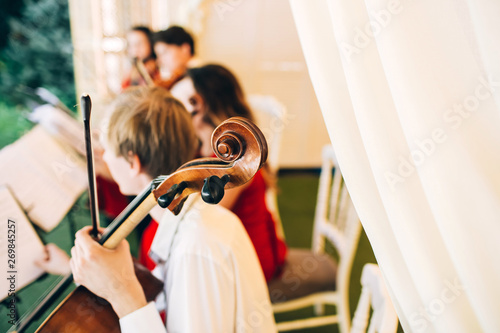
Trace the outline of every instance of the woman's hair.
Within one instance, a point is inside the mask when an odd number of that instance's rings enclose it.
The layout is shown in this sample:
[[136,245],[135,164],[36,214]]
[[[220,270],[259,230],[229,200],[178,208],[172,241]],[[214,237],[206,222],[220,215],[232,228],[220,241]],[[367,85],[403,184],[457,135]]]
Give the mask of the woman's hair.
[[107,139],[109,146],[117,156],[121,156],[128,160],[130,153],[137,155],[146,173],[153,177],[170,174],[186,162],[194,158],[198,145],[198,140],[194,131],[190,115],[179,101],[172,97],[168,91],[159,87],[134,87],[126,90],[117,97],[113,103],[109,120]]
[[144,26],[135,26],[130,29],[131,32],[140,32],[144,34],[147,38],[149,42],[150,46],[150,54],[149,58],[154,59],[156,59],[156,55],[154,51],[153,34],[153,33],[148,27]]
[[[205,108],[205,116],[204,121],[216,127],[225,120],[232,117],[243,117],[255,123],[255,119],[245,99],[244,93],[236,77],[226,68],[220,65],[214,64],[210,64],[201,67],[188,69],[186,75],[192,80],[195,90],[202,97]],[[274,187],[276,183],[275,176],[271,174],[267,163],[262,170],[265,182],[268,187]]]
[[237,116],[246,118],[254,122],[252,113],[245,99],[243,91],[236,77],[227,69],[220,65],[212,64],[197,68],[191,68],[187,70],[186,76],[190,77],[196,91],[202,98],[205,106],[206,121],[214,126],[218,126],[221,122],[229,118]]

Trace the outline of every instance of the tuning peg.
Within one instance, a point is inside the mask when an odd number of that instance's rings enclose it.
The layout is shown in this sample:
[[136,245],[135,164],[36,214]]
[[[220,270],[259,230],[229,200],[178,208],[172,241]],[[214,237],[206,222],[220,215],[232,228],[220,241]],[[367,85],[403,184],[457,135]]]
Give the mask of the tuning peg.
[[215,204],[219,203],[222,199],[224,195],[224,186],[228,183],[230,179],[229,175],[224,175],[221,179],[217,176],[213,175],[205,179],[204,184],[201,190],[201,195],[203,200],[207,203],[211,204]]
[[172,202],[177,194],[180,194],[187,187],[187,183],[183,181],[184,182],[182,182],[178,184],[174,184],[167,193],[159,197],[157,201],[159,206],[163,208],[167,208]]

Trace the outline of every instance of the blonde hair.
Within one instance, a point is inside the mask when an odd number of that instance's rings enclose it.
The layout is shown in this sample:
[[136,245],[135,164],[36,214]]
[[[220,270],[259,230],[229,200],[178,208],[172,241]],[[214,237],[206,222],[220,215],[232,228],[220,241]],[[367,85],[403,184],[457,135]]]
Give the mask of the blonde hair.
[[128,160],[131,153],[137,155],[145,172],[154,178],[160,175],[170,174],[183,164],[194,157],[198,146],[198,140],[194,131],[190,115],[179,101],[172,97],[168,91],[159,87],[134,87],[126,90],[117,97],[112,105],[112,113],[109,118],[108,132],[107,139],[109,148],[113,150],[117,156],[121,156]]

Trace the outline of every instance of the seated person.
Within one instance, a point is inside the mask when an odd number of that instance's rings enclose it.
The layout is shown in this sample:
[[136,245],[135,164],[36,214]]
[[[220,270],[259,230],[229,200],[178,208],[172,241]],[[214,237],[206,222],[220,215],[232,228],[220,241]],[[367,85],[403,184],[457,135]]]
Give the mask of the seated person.
[[[152,32],[148,27],[142,26],[134,26],[127,34],[127,54],[131,61],[131,68],[122,81],[122,90],[132,86],[148,85],[148,83],[139,69],[137,63],[138,61],[142,62],[144,68],[149,76],[153,81],[159,79],[159,71],[156,62],[156,56],[154,52],[152,38]],[[113,180],[105,164],[102,160],[102,151],[94,150],[95,165],[95,169],[97,177],[98,205],[100,210],[110,219],[114,219],[127,206],[130,201],[127,197],[122,195],[119,190],[117,185]]]
[[[153,48],[152,33],[148,27],[142,26],[134,26],[127,34],[127,54],[131,61],[131,68],[122,81],[122,90],[132,86],[149,86],[153,85],[160,80],[159,70],[156,63],[156,55]],[[95,166],[97,190],[98,206],[100,210],[105,216],[111,220],[117,217],[122,210],[126,207],[133,197],[127,197],[121,194],[117,185],[112,178],[106,165],[102,160],[102,151],[94,147]],[[146,228],[149,222],[149,217],[136,228],[139,238],[140,238],[144,229]],[[154,268],[154,263],[143,256],[141,263],[151,269]]]
[[[162,79],[159,74],[154,77],[154,84],[169,90],[173,84],[183,77],[187,68],[197,61],[194,59],[195,49],[195,45],[192,37],[184,28],[177,26],[172,26],[165,30],[154,33],[152,37],[155,51],[158,56],[157,62],[164,77]],[[121,212],[124,208],[122,199],[114,186],[105,181],[104,176],[99,174],[98,180],[99,200],[99,207],[105,211],[108,216],[117,217],[116,211]],[[140,239],[139,259],[140,263],[150,270],[154,269],[155,264],[148,255],[152,240],[159,224],[154,220],[150,221],[146,220],[136,229]],[[95,154],[97,163],[99,166],[99,154]]]
[[[172,88],[172,94],[182,102],[191,114],[194,127],[201,142],[200,155],[206,157],[214,156],[211,146],[211,135],[216,126],[228,118],[237,116],[246,118],[253,121],[253,116],[244,96],[242,89],[234,75],[227,69],[219,65],[207,65],[202,67],[188,69],[185,77]],[[281,267],[285,260],[287,249],[285,242],[277,236],[275,221],[266,205],[265,198],[266,189],[269,184],[269,174],[264,167],[255,176],[251,181],[244,185],[227,191],[220,204],[234,212],[241,220],[254,245],[267,281],[279,275]]]
[[[181,212],[178,216],[155,205],[150,214],[161,223],[152,244],[152,251],[158,262],[153,274],[164,281],[164,291],[157,300],[156,304],[159,310],[166,310],[166,331],[171,332],[276,332],[276,328],[265,281],[250,239],[236,216],[224,207],[202,203],[200,194],[188,197]],[[181,104],[162,88],[137,87],[126,91],[118,97],[112,108],[107,136],[103,143],[105,149],[104,158],[113,177],[124,194],[137,195],[158,175],[171,173],[195,155],[197,140],[189,115]],[[69,263],[76,282],[109,301],[119,318],[122,332],[166,332],[154,302],[147,305],[142,288],[135,276],[128,244],[124,239],[115,250],[105,249],[89,236],[90,226],[77,232],[75,244],[71,251],[72,257]],[[49,258],[39,263],[44,267],[52,267],[52,261],[58,261],[61,266],[68,265],[69,258]]]
[[188,68],[193,66],[196,61],[194,57],[195,53],[195,45],[192,36],[183,28],[179,26],[172,26],[167,29],[157,32],[153,35],[154,49],[157,56],[157,60],[161,75],[161,80],[156,81],[157,85],[168,89],[183,76]]
[[[132,62],[132,66],[122,82],[122,89],[132,86],[145,85],[149,85],[149,82],[154,83],[155,80],[159,79],[159,71],[156,62],[156,56],[154,52],[152,38],[152,33],[149,28],[142,26],[135,26],[127,34],[127,50],[128,56]],[[142,69],[138,67],[142,65]]]

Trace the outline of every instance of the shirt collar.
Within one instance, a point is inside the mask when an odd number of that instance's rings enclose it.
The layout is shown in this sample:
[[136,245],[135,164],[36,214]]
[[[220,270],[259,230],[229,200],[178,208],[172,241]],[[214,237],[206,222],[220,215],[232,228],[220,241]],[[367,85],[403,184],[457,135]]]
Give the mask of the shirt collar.
[[170,210],[166,210],[160,222],[151,246],[150,257],[156,262],[165,261],[167,260],[177,231],[179,227],[180,222],[184,219],[186,215],[197,202],[200,201],[201,196],[198,194],[191,194],[186,200],[181,211],[178,215],[174,215]]

